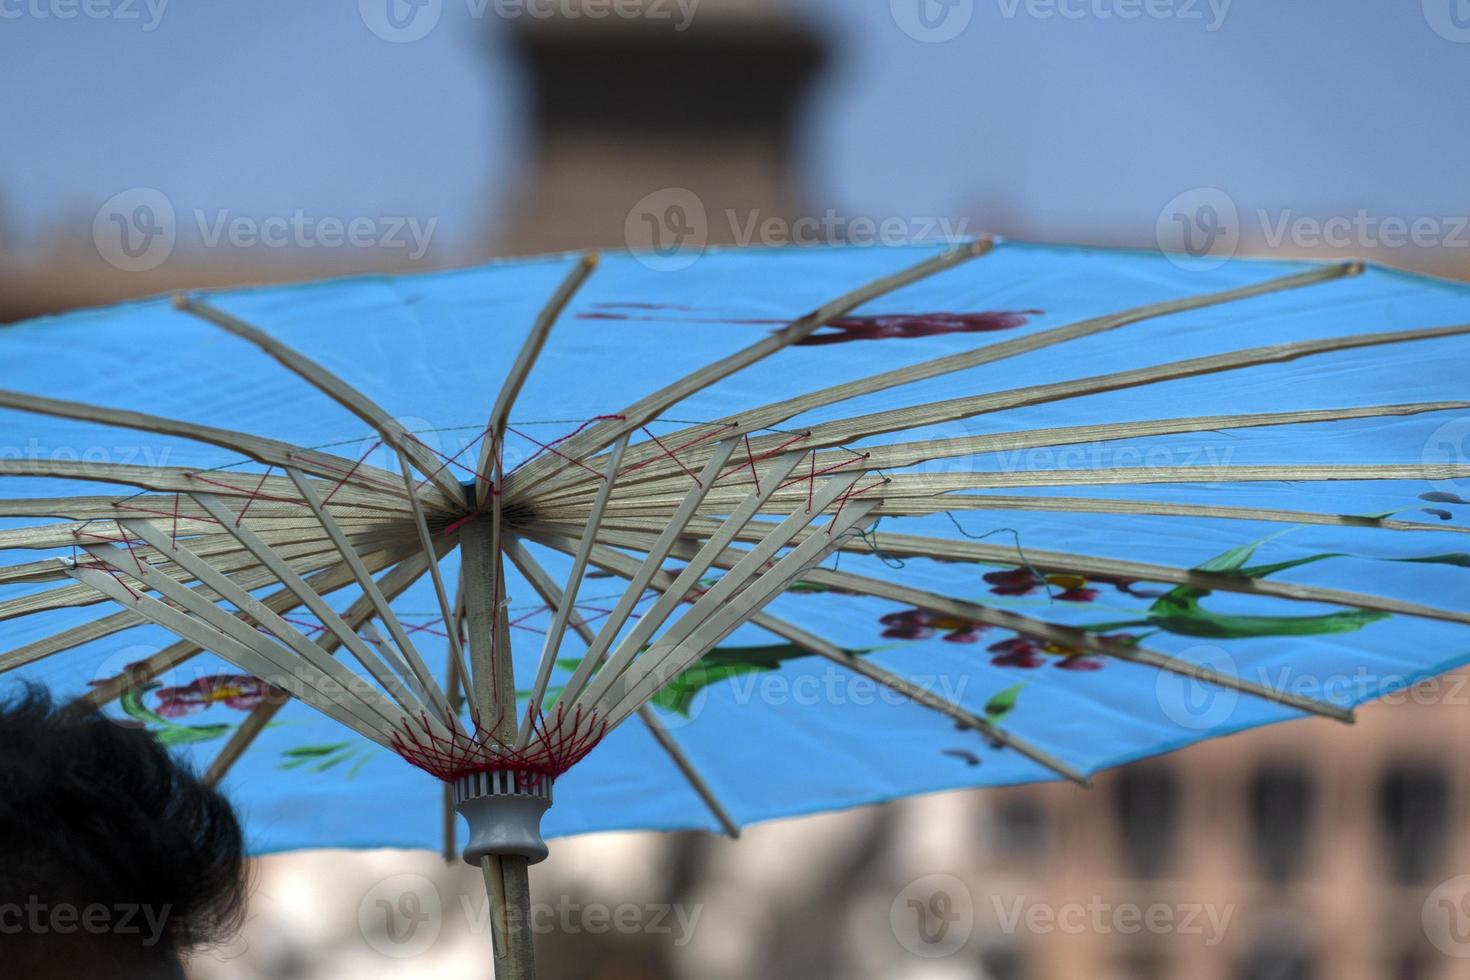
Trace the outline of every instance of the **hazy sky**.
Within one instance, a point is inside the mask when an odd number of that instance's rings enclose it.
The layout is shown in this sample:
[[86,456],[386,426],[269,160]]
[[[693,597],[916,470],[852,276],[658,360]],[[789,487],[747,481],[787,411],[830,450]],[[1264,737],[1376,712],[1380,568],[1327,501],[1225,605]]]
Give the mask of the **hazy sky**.
[[[1242,211],[1244,234],[1286,212],[1449,221],[1470,211],[1470,2],[1461,0],[794,0],[790,5],[832,34],[836,54],[802,125],[803,182],[809,207],[863,215],[971,216],[978,225],[1054,239],[1148,239],[1169,199],[1195,188],[1221,188]],[[0,65],[8,96],[0,102],[0,200],[11,240],[21,242],[62,221],[86,234],[101,202],[139,185],[161,190],[181,214],[289,215],[298,208],[342,218],[389,214],[436,217],[435,245],[451,248],[473,242],[515,198],[524,151],[523,94],[504,48],[503,14],[530,0],[404,0],[252,0],[248,3],[150,0],[0,0]],[[709,13],[721,0],[704,0],[693,16]]]

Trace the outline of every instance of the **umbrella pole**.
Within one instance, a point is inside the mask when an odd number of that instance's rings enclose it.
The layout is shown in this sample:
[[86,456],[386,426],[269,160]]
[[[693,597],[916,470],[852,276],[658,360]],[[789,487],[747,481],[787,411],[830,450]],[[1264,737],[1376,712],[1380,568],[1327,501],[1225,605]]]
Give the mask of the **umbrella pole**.
[[490,904],[490,919],[494,952],[494,980],[534,980],[535,974],[533,936],[529,914],[531,904],[529,882],[529,860],[522,855],[489,855],[481,858],[481,867]]
[[[483,818],[463,806],[464,798],[480,793],[458,786],[456,795],[471,828],[465,857],[481,866],[489,902],[496,980],[534,980],[535,971],[530,914],[531,906],[528,869],[532,852],[544,859],[545,847],[539,836],[539,815],[550,802],[549,779],[545,785],[545,802],[529,806],[534,815],[515,819],[514,804],[508,812],[503,804],[487,810]],[[494,737],[507,746],[515,743],[517,733],[515,679],[508,644],[496,641],[504,636],[499,597],[503,592],[503,568],[494,519],[481,519],[466,523],[461,533],[462,577],[470,645],[474,699],[482,716],[494,727]],[[478,783],[479,791],[490,792],[497,781],[503,798],[518,783],[507,773],[489,774]],[[521,853],[506,853],[506,842],[518,838],[527,846]],[[502,817],[512,821],[510,830],[498,822]],[[476,826],[483,819],[484,831]]]

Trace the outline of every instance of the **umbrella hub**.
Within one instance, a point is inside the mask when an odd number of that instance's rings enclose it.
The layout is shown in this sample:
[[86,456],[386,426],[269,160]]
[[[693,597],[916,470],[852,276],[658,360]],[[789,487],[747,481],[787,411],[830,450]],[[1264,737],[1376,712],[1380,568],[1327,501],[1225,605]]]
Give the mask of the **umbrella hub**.
[[548,847],[541,834],[541,818],[552,803],[552,777],[543,773],[518,770],[497,770],[472,773],[457,778],[453,784],[455,809],[469,824],[469,838],[463,851],[465,862],[479,867],[482,857],[515,855],[524,857],[533,865],[548,857]]

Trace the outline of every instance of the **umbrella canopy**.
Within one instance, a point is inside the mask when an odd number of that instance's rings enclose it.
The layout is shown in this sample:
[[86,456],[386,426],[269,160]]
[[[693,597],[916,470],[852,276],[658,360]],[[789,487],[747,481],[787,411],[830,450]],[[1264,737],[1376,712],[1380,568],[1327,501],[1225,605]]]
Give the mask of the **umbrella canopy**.
[[[286,622],[330,651],[366,652],[384,651],[373,697],[395,685],[428,716],[465,676],[494,665],[450,639],[480,588],[461,589],[459,552],[477,569],[470,533],[493,510],[506,528],[505,600],[484,599],[512,649],[520,712],[506,740],[557,777],[547,835],[618,829],[710,829],[948,789],[1071,778],[1224,734],[1314,713],[1349,720],[1351,707],[1469,661],[1470,406],[1465,389],[1470,293],[1465,287],[1358,265],[1236,261],[1208,270],[1154,254],[983,242],[955,256],[930,247],[712,251],[676,272],[655,256],[609,255],[595,274],[575,256],[504,262],[462,271],[221,292],[179,304],[160,299],[0,328],[0,550],[1,669],[113,707],[216,776],[244,808],[253,849],[440,845],[442,778],[474,769],[423,721],[421,737],[368,738],[383,719],[355,702],[332,718],[296,699],[280,707],[261,678],[137,612],[152,594],[175,616],[202,615],[171,592],[215,568],[227,616],[280,591],[284,573],[307,575],[331,607],[272,606]],[[623,642],[665,592],[692,615],[705,595],[710,616],[750,599],[730,630],[627,691],[583,656],[606,623],[622,624],[600,663],[637,663],[647,645]],[[100,417],[77,404],[136,412],[259,437],[245,449],[133,416]],[[390,616],[362,592],[335,533],[380,580]],[[508,418],[494,410],[507,378],[524,378]],[[181,542],[204,560],[200,570],[166,557]],[[556,722],[572,703],[588,706],[587,724]],[[756,497],[760,512],[739,528],[730,516]],[[424,574],[426,549],[441,557],[439,582]],[[728,570],[768,544],[738,583]]]

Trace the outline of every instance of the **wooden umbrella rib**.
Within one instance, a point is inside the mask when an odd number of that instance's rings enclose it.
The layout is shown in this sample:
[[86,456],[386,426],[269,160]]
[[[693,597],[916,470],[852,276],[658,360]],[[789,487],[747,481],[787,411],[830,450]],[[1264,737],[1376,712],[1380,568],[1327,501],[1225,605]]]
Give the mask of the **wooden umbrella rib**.
[[[861,453],[843,449],[817,453],[817,468],[829,472],[857,469],[894,470],[943,459],[995,453],[1012,453],[1030,449],[1111,442],[1117,440],[1297,424],[1310,424],[1470,409],[1470,402],[1445,401],[1425,403],[1269,413],[1206,416],[1030,430],[864,447]],[[623,497],[658,495],[678,486],[678,476],[666,475],[633,483]],[[544,507],[554,507],[578,498],[585,492],[580,489],[537,498]],[[746,471],[732,469],[726,487],[745,482]],[[699,462],[700,453],[690,453],[693,462]]]
[[[700,772],[670,733],[665,730],[650,710],[645,707],[638,711],[640,720],[674,763],[690,786],[720,823],[730,838],[739,837],[738,827]],[[546,570],[534,558],[518,538],[510,538],[507,543],[506,554],[531,584],[548,608],[559,609],[565,604],[564,595]],[[572,616],[570,625],[590,650],[597,636],[581,616]],[[569,552],[575,554],[578,546],[573,544]]]
[[588,555],[595,542],[597,530],[615,486],[616,476],[628,439],[625,435],[616,442],[605,471],[603,484],[594,502],[582,536],[582,542],[575,553],[566,584],[561,591],[563,601],[555,607],[531,689],[531,697],[515,743],[515,749],[522,749],[530,740],[567,626],[572,616],[587,564]]
[[[679,606],[685,593],[696,585],[717,556],[752,517],[779,482],[779,477],[767,481],[766,490],[751,493],[748,498],[732,511],[702,549],[690,559],[678,576],[672,593],[661,597],[643,616],[610,656],[597,675],[584,690],[577,693],[577,702],[595,706],[611,683],[619,678],[642,652],[644,647]],[[801,528],[811,521],[841,494],[851,489],[859,477],[830,480],[819,490],[814,490],[810,505],[803,513],[795,514],[763,536],[762,561],[770,557]],[[788,455],[774,463],[772,477],[784,470],[788,472],[798,459]],[[732,579],[718,594],[729,592],[737,583]]]
[[546,455],[532,462],[511,477],[505,492],[520,493],[527,487],[539,487],[575,460],[587,458],[611,445],[616,439],[646,425],[667,408],[729,376],[805,339],[818,329],[850,313],[870,301],[991,251],[993,242],[980,240],[942,253],[911,268],[868,283],[828,303],[752,345],[696,371],[623,409],[616,418],[596,424],[564,443],[557,455]]
[[[752,590],[774,560],[779,567],[790,554],[776,562],[777,554],[840,497],[850,494],[861,475],[850,478],[840,477],[827,481],[815,491],[809,508],[797,511],[780,524],[770,528],[751,551],[730,567],[701,597],[644,652],[641,645],[650,637],[638,638],[637,633],[625,639],[603,669],[583,692],[578,703],[588,705],[595,714],[603,715],[615,691],[625,692],[641,677],[660,667],[664,660],[675,655],[680,645],[691,639],[707,621],[721,617],[727,609],[735,610],[748,582]],[[680,579],[686,578],[690,568],[710,567],[709,553],[719,554],[719,548],[714,540],[694,555]],[[839,533],[835,521],[812,538],[820,544],[834,543]],[[856,506],[859,513],[866,513],[877,501],[867,500]],[[693,585],[698,579],[680,585]],[[813,553],[810,547],[801,554]]]
[[[852,501],[832,518],[823,535],[812,535],[754,578],[735,598],[714,611],[685,637],[666,643],[662,639],[619,678],[605,697],[608,707],[604,716],[609,727],[617,725],[629,714],[652,699],[665,684],[691,666],[773,600],[807,571],[839,547],[843,536],[869,517],[877,500]],[[683,617],[674,630],[683,626]]]
[[[253,652],[277,673],[272,682],[281,685],[280,676],[302,680],[316,688],[320,696],[364,724],[390,730],[405,716],[404,710],[388,701],[333,659],[325,656],[303,656],[301,648],[309,647],[318,655],[321,651],[298,633],[294,644],[298,649],[290,649],[224,610],[212,600],[147,567],[137,568],[124,550],[112,545],[88,545],[87,552],[114,570],[138,577],[162,598],[189,616]],[[286,625],[275,617],[254,621],[268,628]],[[332,685],[351,696],[343,697],[327,693],[327,685]],[[253,605],[243,611],[254,619],[261,606]],[[189,635],[171,629],[177,636]]]
[[536,319],[498,395],[491,412],[476,470],[476,498],[482,508],[486,505],[490,488],[489,476],[493,457],[502,441],[514,405],[554,325],[583,284],[597,268],[599,261],[597,253],[588,253],[576,263]]
[[366,464],[284,442],[240,432],[144,413],[0,390],[0,407],[49,416],[84,421],[161,435],[171,435],[237,452],[259,463],[280,467],[295,466],[316,476],[369,490],[397,495],[401,493],[391,474]]
[[[111,702],[127,691],[149,682],[201,653],[203,649],[182,639],[118,675],[95,685],[79,699],[100,707]],[[324,596],[354,583],[355,579],[343,562],[312,575],[308,580],[313,589]],[[302,600],[291,590],[282,588],[266,596],[262,601],[274,611],[282,615],[295,611],[303,605]],[[378,552],[368,558],[375,571],[396,564],[401,568],[412,565],[413,555]],[[335,649],[337,639],[327,631],[318,636],[318,643],[326,649]],[[119,615],[133,617],[136,622],[143,622],[135,613],[125,611]]]
[[[812,568],[801,580],[889,600],[1007,630],[1067,648],[1146,663],[1167,671],[1261,697],[1286,706],[1351,723],[1353,711],[1329,703],[1281,691],[1241,678],[1233,677],[1129,644],[1105,640],[1078,629],[1061,626],[1014,613],[943,596],[927,591],[851,573]],[[716,563],[727,564],[735,558],[722,556]]]
[[[885,501],[885,510],[904,516],[919,516],[956,511],[994,510],[1047,511],[1066,513],[1088,512],[1127,515],[1206,518],[1312,525],[1358,527],[1400,531],[1470,533],[1470,528],[1447,524],[1441,525],[1357,516],[1273,508],[1245,507],[1089,497],[1017,496],[991,494],[963,494],[894,503]],[[617,521],[609,521],[606,526],[621,526]]]
[[[321,646],[304,635],[263,602],[250,594],[182,544],[177,544],[168,553],[171,559],[243,613],[260,628],[266,630],[305,661],[335,680],[343,682],[351,679],[340,664],[323,653]],[[168,549],[168,537],[147,521],[133,520],[125,522],[128,530],[161,549]],[[400,684],[386,689],[398,704],[401,714],[416,718],[423,710],[423,705]],[[385,718],[391,724],[397,719]]]
[[73,571],[77,579],[171,632],[209,650],[247,673],[279,686],[290,686],[296,678],[306,681],[306,685],[298,688],[302,699],[349,728],[381,745],[390,746],[391,729],[367,723],[330,699],[319,695],[318,688],[323,686],[321,677],[307,677],[308,670],[289,671],[281,669],[244,644],[192,617],[187,615],[160,601],[130,590],[107,573],[93,569],[78,568]]
[[[415,526],[446,632],[452,662],[467,678],[469,667],[459,633],[454,627],[455,617],[439,567],[437,554],[422,506],[418,503],[418,496],[413,491],[411,471],[407,457],[400,452],[399,456],[402,478],[409,491]],[[450,717],[457,717],[455,706],[450,703]]]
[[[812,426],[801,446],[808,449],[847,444],[889,432],[957,421],[1003,410],[1057,402],[1069,399],[1270,364],[1285,363],[1305,357],[1369,347],[1447,338],[1470,333],[1470,324],[1434,328],[1361,334],[1271,345],[1066,381],[1036,385],[882,411]],[[786,436],[765,436],[751,442],[759,452],[786,441]]]
[[[744,435],[780,424],[808,411],[896,387],[995,362],[1150,319],[1238,301],[1272,293],[1304,287],[1359,274],[1364,267],[1359,262],[1330,265],[1236,289],[1150,304],[1110,315],[1088,319],[964,352],[929,360],[777,402],[674,433],[669,438],[683,443],[705,430],[727,430],[728,435]],[[652,446],[635,447],[628,457],[628,465],[642,465],[659,458]],[[561,488],[561,481],[539,488],[540,493]],[[648,476],[657,475],[661,467],[650,465]]]
[[[221,501],[207,494],[197,494],[194,499],[214,516],[288,588],[298,596],[324,627],[336,636],[378,683],[386,689],[397,683],[392,672],[386,668],[380,654],[374,651],[304,579],[292,569]],[[344,554],[344,562],[360,586],[362,569]],[[415,690],[420,700],[432,705],[429,694]],[[411,674],[405,679],[413,689],[416,683]],[[428,723],[438,724],[430,714]]]
[[600,667],[606,653],[611,647],[641,597],[649,579],[659,570],[673,545],[715,483],[720,469],[733,451],[735,444],[733,440],[720,444],[691,489],[663,527],[649,551],[642,568],[621,596],[565,688],[565,697],[570,701],[575,700],[594,671]]
[[176,296],[174,302],[177,308],[199,317],[254,345],[314,387],[372,426],[389,446],[403,451],[413,460],[415,465],[444,495],[443,506],[447,509],[460,510],[462,494],[459,484],[446,470],[446,466],[415,440],[407,430],[365,394],[310,358],[262,330],[209,304],[188,296]]
[[439,712],[439,718],[446,726],[454,724],[447,700],[438,686],[431,671],[415,647],[387,599],[379,589],[351,541],[327,510],[303,474],[294,468],[288,468],[287,473],[339,552],[357,577],[359,585],[376,610],[377,616],[387,627],[399,652],[410,670],[410,676],[417,681],[416,688],[428,707]]
[[[1052,772],[1087,788],[1091,788],[1091,782],[1085,774],[1020,737],[1000,728],[949,700],[892,672],[851,657],[844,651],[789,622],[763,611],[752,616],[751,623],[779,636],[796,646],[860,673],[921,705],[995,738]],[[599,546],[593,551],[592,562],[606,571],[631,581],[642,565],[638,559],[607,547]],[[672,591],[677,576],[660,569],[650,581],[648,586],[664,594]],[[546,545],[565,552],[575,547],[575,538],[547,538]],[[640,715],[650,713],[648,707],[639,708]],[[686,595],[681,601],[694,601]]]

